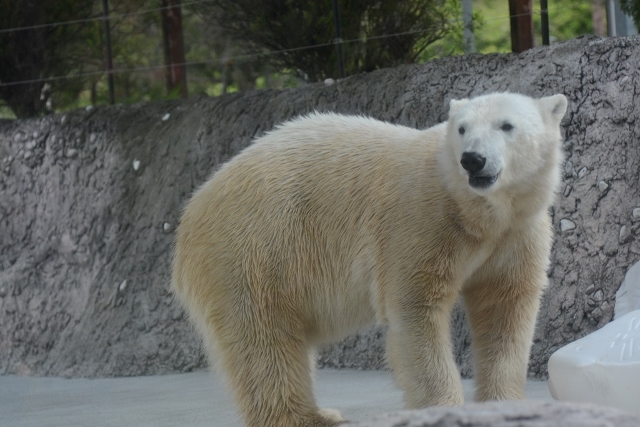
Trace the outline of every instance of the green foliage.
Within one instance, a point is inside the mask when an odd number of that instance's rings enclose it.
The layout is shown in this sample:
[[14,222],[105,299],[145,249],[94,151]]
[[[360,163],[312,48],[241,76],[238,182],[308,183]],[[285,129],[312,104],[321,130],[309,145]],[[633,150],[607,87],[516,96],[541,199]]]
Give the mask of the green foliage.
[[[462,16],[461,0],[446,0],[443,6],[443,10],[446,16],[456,17],[449,22],[448,30],[441,39],[435,41],[428,46],[421,54],[420,61],[426,61],[430,59],[462,54],[465,54],[464,37],[464,24],[461,18]],[[473,18],[473,27],[475,32],[482,27],[481,15],[475,11]]]
[[640,0],[620,0],[621,8],[623,12],[632,17],[637,28],[640,30]]
[[[223,93],[261,88],[297,86],[305,78],[311,82],[338,75],[332,0],[212,0],[184,6],[182,12],[189,92],[215,96]],[[0,117],[24,117],[108,102],[107,77],[105,71],[105,38],[103,21],[96,20],[84,23],[43,27],[0,33]],[[461,0],[339,0],[343,32],[343,48],[347,75],[397,65],[464,53]],[[176,97],[179,93],[168,93],[166,88],[159,0],[109,0],[116,101],[125,103]],[[0,0],[0,30],[102,16],[102,0]],[[511,51],[508,0],[479,0],[473,2],[476,50],[481,53]],[[576,0],[549,0],[551,42],[567,40],[592,31],[591,15],[592,1]],[[539,3],[535,0],[534,15],[537,43],[541,41]],[[623,0],[622,4],[628,13],[638,12],[640,0]],[[45,79],[37,83],[6,86],[11,82]]]
[[[585,34],[589,34],[593,33],[592,9],[592,3],[582,0],[567,0],[559,1],[549,1],[549,16],[550,38],[552,42],[560,42],[569,40]],[[537,14],[534,20],[536,34],[540,34],[540,20]]]
[[[28,80],[41,80],[35,83],[0,86],[0,97],[17,117],[28,117],[53,111],[58,108],[70,108],[107,101],[107,88],[102,82],[105,76],[104,25],[102,21],[88,19],[102,16],[102,2],[98,0],[0,0],[0,28],[33,27],[25,30],[0,33],[0,83],[4,84]],[[147,65],[154,60],[149,28],[154,20],[134,15],[126,18],[112,20],[111,28],[114,62],[115,67],[124,69]],[[115,75],[119,98],[126,101],[140,100],[157,91],[149,85],[154,81],[135,73],[120,72]],[[137,10],[152,7],[156,2],[148,0],[110,0],[110,13],[116,17]],[[86,22],[57,25],[47,25],[80,20],[90,20]]]
[[[59,74],[66,75],[74,69],[73,62],[76,55],[82,51],[82,47],[77,41],[85,38],[86,26],[66,26],[43,26],[0,33],[0,84],[0,96],[17,117],[27,117],[46,111],[48,94],[53,90],[54,83],[35,82],[30,84],[6,85],[17,81],[36,80],[49,76]],[[61,0],[57,1],[39,0],[0,0],[0,29],[6,29],[20,27],[30,27],[75,19],[82,19],[91,15],[93,0]],[[78,88],[78,83],[60,81],[54,84],[59,87],[65,86],[65,90],[72,92]],[[77,50],[70,49],[73,45]]]
[[[509,4],[507,0],[481,0],[473,4],[479,15],[479,29],[476,33],[476,43],[477,51],[482,53],[503,52],[511,52],[509,8]],[[593,32],[592,15],[592,2],[581,0],[548,0],[550,36],[551,42],[559,42],[569,40],[576,37]],[[539,1],[534,1],[534,32],[536,44],[541,45],[541,18]]]
[[[246,51],[262,52],[271,51],[266,59],[273,68],[298,70],[311,81],[337,76],[338,58],[336,46],[332,43],[336,37],[332,4],[331,0],[306,1],[300,0],[215,0],[202,4],[198,9],[204,18],[212,21],[226,33],[234,42],[243,44]],[[408,63],[416,62],[431,43],[444,37],[450,30],[450,5],[454,1],[444,0],[399,0],[393,1],[341,0],[339,4],[341,19],[345,71],[347,75]],[[313,45],[314,49],[300,49]]]
[[476,28],[475,39],[476,37],[476,50],[482,53],[507,52],[511,52],[510,25],[508,0],[485,0],[474,3],[474,7],[479,15],[479,21],[482,24]]

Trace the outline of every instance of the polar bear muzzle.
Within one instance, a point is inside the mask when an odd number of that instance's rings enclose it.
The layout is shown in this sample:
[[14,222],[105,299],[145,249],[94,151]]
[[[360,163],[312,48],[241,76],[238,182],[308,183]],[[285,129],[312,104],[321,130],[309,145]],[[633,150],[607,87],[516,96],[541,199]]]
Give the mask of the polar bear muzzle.
[[481,171],[484,167],[486,163],[486,158],[478,153],[476,152],[466,152],[462,154],[460,162],[463,168],[471,174],[476,174]]
[[469,173],[469,185],[474,188],[487,188],[496,182],[499,175],[500,174],[492,175],[483,174],[482,172],[486,163],[486,158],[477,152],[464,152],[461,157],[460,163],[464,169]]

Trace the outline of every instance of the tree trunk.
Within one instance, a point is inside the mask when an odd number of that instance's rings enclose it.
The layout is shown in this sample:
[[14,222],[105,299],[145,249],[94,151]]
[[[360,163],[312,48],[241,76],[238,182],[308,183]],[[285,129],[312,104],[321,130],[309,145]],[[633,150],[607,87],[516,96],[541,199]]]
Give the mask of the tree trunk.
[[41,98],[43,83],[28,83],[26,84],[20,84],[11,86],[7,86],[0,88],[2,92],[2,98],[7,104],[17,118],[26,118],[33,117],[41,113],[44,108]]
[[165,60],[165,78],[168,93],[172,93],[177,90],[184,99],[188,96],[183,35],[181,9],[180,0],[161,0],[161,12],[163,35],[163,48]]

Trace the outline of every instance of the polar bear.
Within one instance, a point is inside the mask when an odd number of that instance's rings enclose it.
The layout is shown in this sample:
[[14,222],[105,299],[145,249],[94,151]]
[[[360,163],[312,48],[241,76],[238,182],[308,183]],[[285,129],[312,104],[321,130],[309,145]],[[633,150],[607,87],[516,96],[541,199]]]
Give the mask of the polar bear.
[[513,93],[496,93],[469,99],[451,101],[448,121],[422,131],[361,117],[317,113],[288,122],[260,138],[215,173],[189,200],[177,232],[173,273],[173,290],[203,337],[211,361],[223,369],[247,426],[330,426],[344,421],[337,411],[317,408],[313,393],[313,347],[339,339],[375,321],[387,324],[387,359],[408,408],[463,404],[461,380],[451,352],[450,311],[460,294],[463,298],[472,330],[477,400],[522,399],[539,299],[546,284],[552,234],[549,212],[559,180],[562,159],[560,125],[568,103],[563,94],[536,99]]

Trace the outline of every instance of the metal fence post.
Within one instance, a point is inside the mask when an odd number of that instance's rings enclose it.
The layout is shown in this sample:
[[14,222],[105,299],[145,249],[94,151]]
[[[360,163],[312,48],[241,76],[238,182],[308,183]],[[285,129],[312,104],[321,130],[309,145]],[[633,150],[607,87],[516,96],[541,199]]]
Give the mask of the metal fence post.
[[344,78],[344,65],[343,48],[343,44],[340,13],[339,9],[338,0],[332,0],[333,7],[334,27],[335,25],[336,37],[335,41],[336,46],[338,63],[338,78]]
[[109,93],[109,101],[112,106],[115,102],[114,85],[113,65],[112,58],[112,54],[110,34],[110,26],[108,4],[108,0],[102,0],[103,8],[104,27],[105,33],[106,56],[107,68],[108,83]]
[[542,44],[546,46],[550,45],[549,28],[549,21],[548,4],[548,0],[540,0],[541,18]]

